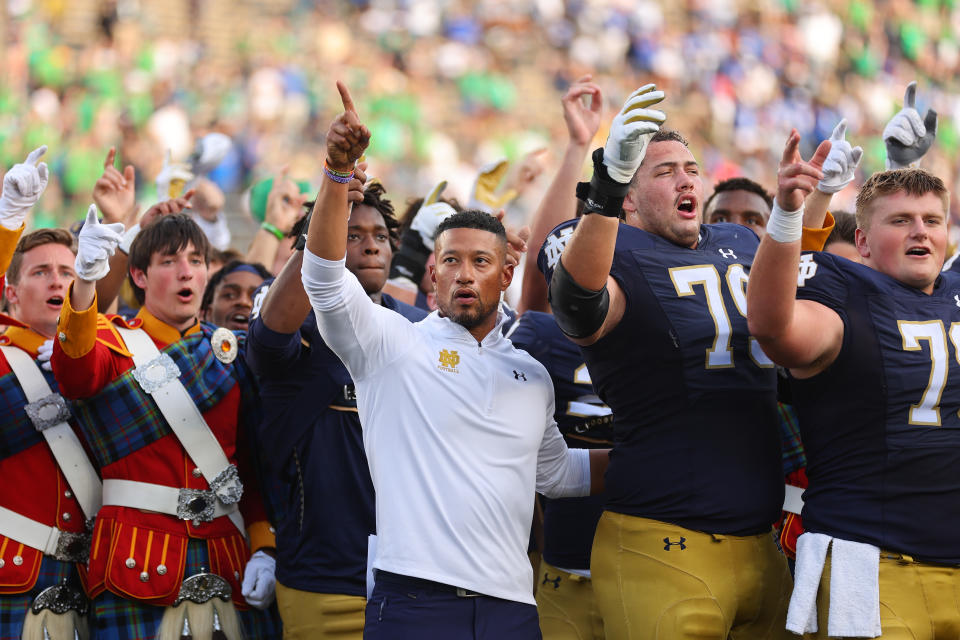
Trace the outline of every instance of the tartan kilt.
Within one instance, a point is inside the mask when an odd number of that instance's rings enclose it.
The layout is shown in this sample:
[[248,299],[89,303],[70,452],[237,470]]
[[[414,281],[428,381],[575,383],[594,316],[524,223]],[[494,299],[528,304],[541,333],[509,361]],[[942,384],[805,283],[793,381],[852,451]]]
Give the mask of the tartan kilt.
[[43,556],[41,562],[37,581],[29,591],[17,594],[6,594],[0,595],[0,640],[20,640],[23,622],[29,608],[36,596],[46,588],[57,585],[66,580],[81,592],[83,591],[75,563],[60,561],[48,556]]
[[[166,607],[144,604],[135,600],[124,599],[109,591],[105,591],[93,600],[90,640],[155,640]],[[244,634],[245,640],[279,640],[283,634],[275,602],[270,608],[264,611],[253,608],[238,611]],[[188,543],[186,560],[185,577],[206,571],[210,566],[206,540],[191,538]]]

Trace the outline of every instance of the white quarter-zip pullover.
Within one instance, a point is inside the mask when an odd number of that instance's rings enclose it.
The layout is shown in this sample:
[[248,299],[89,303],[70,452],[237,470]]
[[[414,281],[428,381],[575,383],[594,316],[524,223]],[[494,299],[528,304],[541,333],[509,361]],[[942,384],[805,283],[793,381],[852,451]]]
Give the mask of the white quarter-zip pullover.
[[435,312],[416,324],[371,302],[354,275],[345,269],[344,261],[325,261],[306,250],[301,274],[325,343],[341,358],[354,380],[365,448],[375,489],[378,542],[374,567],[385,571],[422,578],[513,601],[534,604],[532,572],[527,553],[535,490],[549,497],[582,496],[590,491],[589,452],[581,449],[568,449],[554,421],[553,386],[544,367],[501,335],[499,323],[479,344],[465,328]]

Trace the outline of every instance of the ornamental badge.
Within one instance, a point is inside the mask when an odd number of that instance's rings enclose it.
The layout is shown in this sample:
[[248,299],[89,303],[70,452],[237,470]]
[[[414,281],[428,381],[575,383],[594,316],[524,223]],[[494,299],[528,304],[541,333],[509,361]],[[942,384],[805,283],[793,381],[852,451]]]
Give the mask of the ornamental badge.
[[234,333],[228,329],[223,327],[218,327],[214,332],[210,339],[214,356],[221,362],[225,364],[230,364],[235,360],[238,354],[238,342]]

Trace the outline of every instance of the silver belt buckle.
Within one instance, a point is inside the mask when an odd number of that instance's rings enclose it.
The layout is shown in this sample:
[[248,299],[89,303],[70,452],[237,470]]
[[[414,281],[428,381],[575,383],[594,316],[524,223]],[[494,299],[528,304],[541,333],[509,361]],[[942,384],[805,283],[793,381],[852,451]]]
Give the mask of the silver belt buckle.
[[178,498],[177,513],[179,519],[192,521],[193,526],[197,526],[202,522],[210,522],[214,520],[215,506],[217,498],[212,491],[191,489],[180,489]]
[[53,557],[60,561],[69,562],[86,563],[88,560],[92,537],[89,533],[85,533],[81,532],[77,533],[60,530],[55,551]]
[[481,594],[462,588],[456,588],[456,593],[457,597],[464,598],[468,598],[479,597]]
[[65,422],[71,418],[71,412],[65,400],[60,394],[51,393],[36,401],[25,405],[24,409],[37,431],[41,432]]
[[132,371],[132,375],[146,393],[152,394],[160,389],[172,380],[179,378],[181,373],[177,365],[167,353],[161,353],[156,357],[148,362],[136,367]]

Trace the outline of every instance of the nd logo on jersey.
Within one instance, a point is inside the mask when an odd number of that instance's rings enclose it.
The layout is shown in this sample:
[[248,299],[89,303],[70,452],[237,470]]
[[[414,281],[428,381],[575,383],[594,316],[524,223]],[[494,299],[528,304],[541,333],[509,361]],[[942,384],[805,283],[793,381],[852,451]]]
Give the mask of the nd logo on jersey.
[[439,352],[439,364],[438,368],[444,371],[455,373],[459,373],[456,367],[460,363],[460,358],[456,350],[450,351],[444,349]]

